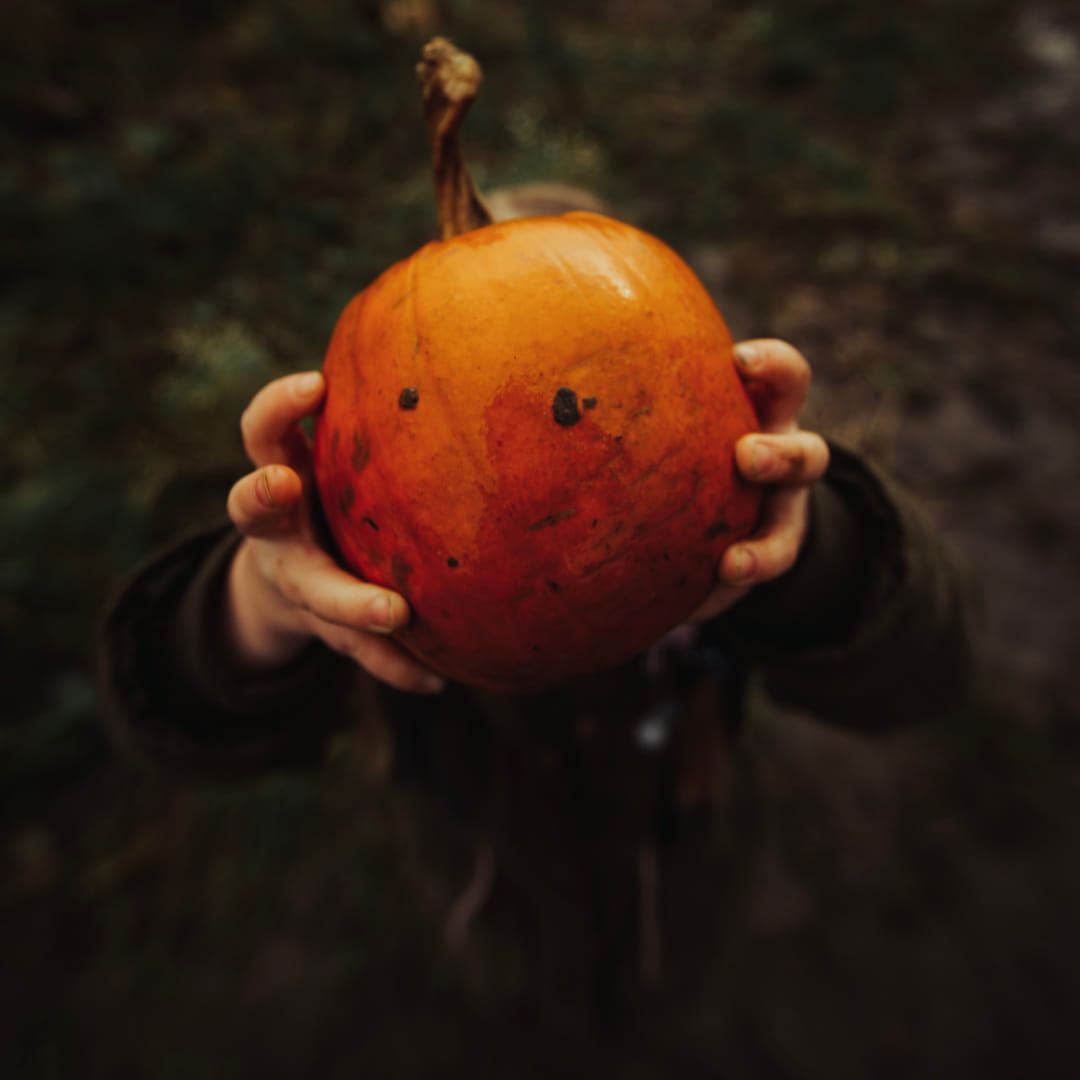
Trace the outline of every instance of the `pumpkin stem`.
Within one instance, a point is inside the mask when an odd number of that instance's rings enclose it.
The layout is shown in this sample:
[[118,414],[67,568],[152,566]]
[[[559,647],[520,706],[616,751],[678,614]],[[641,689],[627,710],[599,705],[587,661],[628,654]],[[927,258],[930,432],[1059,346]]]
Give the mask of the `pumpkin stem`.
[[492,223],[493,218],[474,186],[463,158],[459,138],[461,124],[475,97],[482,79],[482,72],[476,60],[444,38],[438,37],[423,46],[421,62],[417,65],[417,74],[422,86],[426,119],[431,147],[439,221],[443,241],[463,233]]

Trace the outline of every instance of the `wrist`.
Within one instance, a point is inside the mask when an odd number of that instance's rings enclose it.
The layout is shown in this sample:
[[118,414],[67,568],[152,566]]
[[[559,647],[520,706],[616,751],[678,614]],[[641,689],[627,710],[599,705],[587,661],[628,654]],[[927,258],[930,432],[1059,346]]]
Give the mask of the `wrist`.
[[298,625],[295,610],[284,604],[258,570],[253,560],[251,542],[246,538],[236,550],[228,575],[224,616],[224,633],[225,641],[233,656],[242,666],[262,670],[283,666],[300,654],[312,638],[310,632]]

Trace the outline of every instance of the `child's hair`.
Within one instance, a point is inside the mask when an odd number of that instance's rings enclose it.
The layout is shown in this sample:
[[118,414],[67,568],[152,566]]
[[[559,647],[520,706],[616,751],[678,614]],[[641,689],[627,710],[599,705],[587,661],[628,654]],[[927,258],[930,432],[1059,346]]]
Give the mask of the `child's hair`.
[[575,210],[583,210],[610,215],[611,211],[601,198],[587,189],[563,183],[541,181],[498,188],[487,194],[483,199],[495,221],[502,221],[520,218],[563,214]]

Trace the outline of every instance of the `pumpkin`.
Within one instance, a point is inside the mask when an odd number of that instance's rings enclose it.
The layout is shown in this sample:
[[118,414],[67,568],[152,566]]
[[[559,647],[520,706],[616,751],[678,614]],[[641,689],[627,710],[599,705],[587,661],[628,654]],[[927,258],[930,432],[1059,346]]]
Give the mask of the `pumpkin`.
[[453,679],[498,691],[529,691],[626,661],[690,615],[715,586],[724,548],[753,529],[759,512],[759,493],[735,474],[733,444],[757,422],[734,366],[730,333],[712,300],[686,264],[660,240],[612,218],[587,212],[490,223],[461,163],[455,134],[480,76],[460,95],[462,54],[440,40],[425,49],[424,79],[444,237],[392,267],[351,301],[337,323],[324,365],[327,393],[314,433],[315,474],[325,517],[344,562],[361,577],[399,591],[410,603],[413,617],[396,638],[417,658]]

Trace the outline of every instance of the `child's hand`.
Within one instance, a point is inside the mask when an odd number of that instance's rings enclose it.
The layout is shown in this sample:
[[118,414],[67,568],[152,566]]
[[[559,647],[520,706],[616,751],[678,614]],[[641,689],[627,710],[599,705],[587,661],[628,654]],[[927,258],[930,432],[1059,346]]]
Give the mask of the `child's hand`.
[[233,561],[229,579],[226,619],[227,635],[241,661],[255,668],[271,668],[294,658],[313,637],[348,656],[374,676],[398,688],[416,692],[437,692],[444,681],[389,640],[387,636],[409,620],[408,604],[399,594],[366,582],[341,569],[319,543],[312,522],[309,499],[314,497],[309,445],[298,423],[316,410],[326,389],[321,373],[311,372],[278,378],[258,392],[240,419],[245,448],[256,469],[233,485],[228,501],[229,515],[244,538]]
[[768,485],[759,525],[753,536],[728,548],[719,567],[720,584],[693,616],[693,622],[710,618],[732,606],[754,586],[779,577],[795,564],[808,530],[809,487],[825,473],[829,458],[828,446],[819,435],[799,429],[798,418],[810,383],[810,368],[804,357],[791,345],[779,340],[763,339],[736,344],[735,355],[738,368],[758,412],[763,432],[745,435],[735,446],[736,468],[748,482]]

